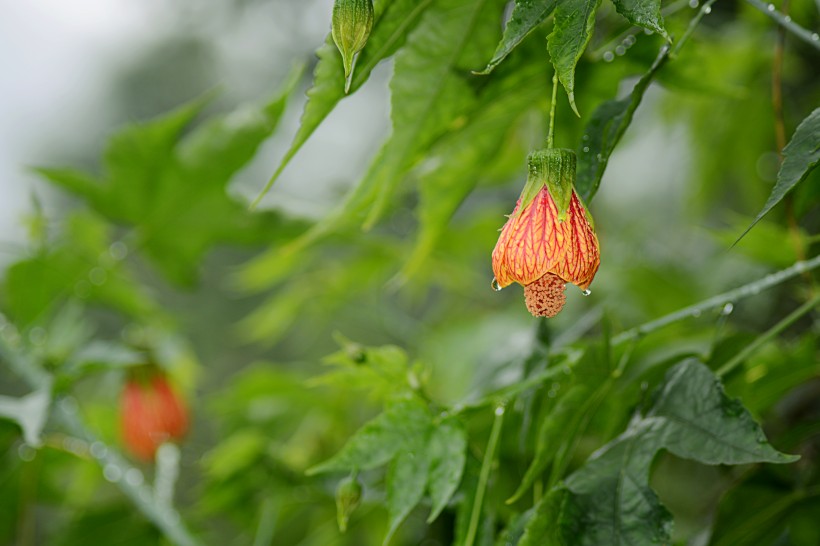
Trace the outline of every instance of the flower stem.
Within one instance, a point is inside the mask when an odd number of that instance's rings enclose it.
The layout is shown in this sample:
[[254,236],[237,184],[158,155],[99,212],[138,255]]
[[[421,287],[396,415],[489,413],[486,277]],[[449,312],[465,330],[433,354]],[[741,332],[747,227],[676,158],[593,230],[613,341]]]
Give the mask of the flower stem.
[[549,124],[547,140],[547,148],[553,148],[554,134],[554,122],[557,98],[558,78],[557,70],[555,72],[552,79],[553,83],[549,117]]
[[475,494],[469,526],[465,541],[463,546],[473,546],[477,533],[483,501],[489,479],[489,475],[502,429],[505,407],[504,402],[496,406],[494,414],[494,420],[481,468],[479,478],[477,489]]
[[757,337],[748,345],[722,366],[716,373],[722,377],[727,375],[754,353],[763,345],[771,340],[803,316],[815,308],[820,302],[820,296],[816,295],[787,316],[762,335]]

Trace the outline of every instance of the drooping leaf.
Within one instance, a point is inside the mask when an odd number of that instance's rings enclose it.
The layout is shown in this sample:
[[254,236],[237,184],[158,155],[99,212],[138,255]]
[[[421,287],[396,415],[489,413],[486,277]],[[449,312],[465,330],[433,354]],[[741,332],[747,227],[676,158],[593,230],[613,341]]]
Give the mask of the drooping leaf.
[[820,161],[820,108],[817,108],[799,124],[791,140],[783,150],[783,161],[777,176],[777,181],[765,205],[752,222],[738,238],[735,244],[761,219],[785,197],[797,184],[806,179],[811,172],[815,169]]
[[484,38],[477,28],[495,20],[497,0],[443,0],[432,5],[424,14],[420,23],[408,37],[405,47],[397,54],[394,76],[391,82],[393,133],[378,153],[364,177],[348,195],[341,205],[290,246],[291,250],[300,248],[336,230],[341,226],[351,226],[364,221],[366,227],[372,226],[385,210],[394,191],[401,179],[435,140],[447,132],[458,117],[471,109],[476,95],[467,82],[467,70],[460,65],[461,58],[471,55],[476,40],[481,43]]
[[473,114],[462,129],[445,137],[431,150],[430,161],[436,165],[435,169],[422,172],[419,177],[419,204],[417,208],[420,226],[416,244],[402,271],[403,278],[409,278],[421,267],[446,229],[458,207],[476,186],[496,159],[496,153],[520,116],[547,94],[548,78],[541,65],[528,63],[505,75],[496,72],[493,77],[497,76],[483,92]]
[[636,84],[629,96],[623,99],[606,101],[596,109],[584,130],[584,135],[578,149],[577,160],[576,190],[583,200],[589,204],[598,189],[609,159],[614,149],[629,126],[646,90],[657,72],[664,64],[668,57],[668,50],[665,46],[648,71]]
[[593,34],[596,13],[602,0],[564,0],[557,5],[554,16],[554,28],[548,39],[548,48],[551,59],[559,78],[567,93],[570,104],[575,112],[579,115],[574,101],[574,86],[575,68]]
[[290,94],[298,80],[299,71],[295,71],[282,92],[261,108],[244,108],[200,126],[184,137],[182,133],[204,106],[206,99],[200,99],[156,120],[127,127],[112,138],[104,157],[105,174],[103,181],[96,181],[72,171],[37,169],[46,179],[86,199],[89,205],[107,218],[133,227],[139,246],[170,279],[181,284],[190,284],[196,279],[199,259],[213,244],[222,242],[249,243],[269,240],[281,231],[281,223],[274,214],[250,216],[243,206],[229,197],[225,189],[232,176],[252,158],[257,148],[274,130],[280,119]]
[[426,437],[432,424],[432,419],[425,405],[415,398],[410,398],[397,401],[387,407],[384,412],[367,423],[354,434],[337,454],[330,459],[308,470],[309,475],[326,472],[364,470],[383,465],[392,459],[398,452],[403,450],[420,436]]
[[426,448],[426,437],[415,437],[403,450],[397,453],[389,468],[386,479],[387,495],[387,507],[389,515],[389,529],[383,542],[386,546],[399,526],[421,499],[424,493],[430,461]]
[[538,432],[535,455],[522,480],[516,491],[507,502],[514,502],[522,496],[552,461],[562,444],[562,437],[566,435],[566,431],[574,429],[573,423],[581,408],[589,397],[589,389],[584,385],[574,385],[560,399],[542,422]]
[[[777,452],[766,440],[761,429],[739,402],[727,398],[718,379],[705,365],[689,359],[671,369],[655,397],[655,403],[645,416],[636,418],[624,433],[598,451],[580,468],[566,479],[565,485],[570,494],[560,508],[564,515],[560,523],[562,534],[570,533],[574,544],[581,546],[605,544],[622,545],[658,543],[669,540],[672,522],[670,514],[661,504],[649,485],[649,472],[652,460],[660,449],[665,449],[678,456],[707,464],[742,464],[756,462],[786,463],[797,458]],[[558,521],[555,508],[539,511],[530,526],[543,526],[545,517],[550,522]]]
[[516,0],[512,14],[505,28],[503,36],[493,56],[481,74],[488,74],[509,55],[518,44],[533,30],[550,16],[555,8],[558,0]]
[[432,502],[431,511],[427,521],[431,522],[437,518],[457,489],[460,484],[466,461],[467,435],[462,424],[453,417],[442,422],[432,431],[427,448],[428,456],[430,460],[430,470],[427,479],[427,486]]
[[[254,203],[255,206],[272,186],[296,154],[316,129],[345,95],[344,88],[345,83],[343,67],[339,58],[339,53],[329,33],[325,42],[316,52],[318,59],[314,72],[313,86],[307,92],[308,100],[305,105],[299,128],[291,144],[271,178]],[[420,16],[433,0],[384,0],[375,4],[375,22],[366,46],[359,54],[349,92],[354,92],[366,82],[370,74],[379,62],[393,55],[403,44],[407,35],[417,23]]]
[[661,14],[661,0],[613,0],[617,11],[631,23],[642,27],[657,33],[668,39],[668,35],[665,29],[663,18]]

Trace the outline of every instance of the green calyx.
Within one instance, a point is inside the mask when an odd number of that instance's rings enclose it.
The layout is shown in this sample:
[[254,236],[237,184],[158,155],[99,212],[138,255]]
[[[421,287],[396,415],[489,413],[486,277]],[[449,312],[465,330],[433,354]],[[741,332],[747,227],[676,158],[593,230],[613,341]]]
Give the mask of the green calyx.
[[344,533],[346,531],[349,517],[358,506],[360,502],[362,494],[362,487],[355,472],[342,480],[339,484],[336,491],[337,521],[340,532]]
[[549,148],[535,151],[527,157],[528,169],[527,181],[521,195],[521,210],[534,200],[543,187],[546,186],[557,207],[559,221],[565,220],[573,192],[576,173],[576,156],[574,150]]
[[332,37],[342,56],[345,75],[345,93],[349,91],[352,78],[353,68],[356,55],[364,48],[372,29],[374,17],[374,9],[372,0],[335,0],[332,17]]

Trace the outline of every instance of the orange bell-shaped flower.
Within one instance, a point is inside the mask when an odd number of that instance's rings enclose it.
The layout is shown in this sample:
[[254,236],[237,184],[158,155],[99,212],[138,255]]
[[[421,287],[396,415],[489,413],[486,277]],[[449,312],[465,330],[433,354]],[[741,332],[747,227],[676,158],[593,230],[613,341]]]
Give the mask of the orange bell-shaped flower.
[[126,381],[121,400],[121,421],[124,444],[135,457],[147,461],[152,461],[159,446],[164,442],[181,438],[188,431],[188,414],[184,401],[172,388],[164,374],[157,370],[134,372]]
[[492,266],[495,277],[493,287],[498,290],[516,282],[524,286],[525,300],[528,309],[535,316],[553,317],[563,308],[566,298],[564,292],[566,283],[573,283],[585,291],[592,282],[600,262],[599,244],[594,231],[592,219],[574,189],[576,158],[573,150],[547,149],[531,153],[528,159],[528,179],[516,206],[502,230],[492,255]]

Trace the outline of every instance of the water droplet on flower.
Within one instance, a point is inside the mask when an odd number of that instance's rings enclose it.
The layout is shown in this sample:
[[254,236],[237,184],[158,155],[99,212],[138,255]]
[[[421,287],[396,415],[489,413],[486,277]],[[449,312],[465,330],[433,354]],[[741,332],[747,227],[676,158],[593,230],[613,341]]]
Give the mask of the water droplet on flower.
[[615,54],[619,56],[621,56],[625,54],[626,50],[626,48],[621,45],[620,45],[615,48]]
[[500,416],[504,414],[505,413],[505,409],[503,405],[499,405],[495,410],[495,414],[496,416]]
[[613,61],[615,57],[614,53],[610,51],[605,51],[607,52],[604,52],[602,57],[605,62],[611,62]]
[[789,16],[785,16],[784,18],[784,22],[789,23],[792,21],[791,17]]
[[688,5],[693,9],[698,7],[699,5],[699,0],[689,0]]
[[699,310],[697,310],[692,313],[692,316],[696,318],[701,316],[701,311]]
[[734,307],[733,303],[729,302],[723,306],[721,313],[723,315],[728,315],[732,313],[734,308]]
[[775,6],[772,4],[768,4],[767,9],[770,13],[771,12],[775,11]]
[[653,31],[649,29],[645,29],[644,32],[645,35],[650,36],[654,34],[654,32]]
[[711,7],[712,6],[705,6],[703,10],[705,14],[710,14],[712,10]]
[[589,136],[588,134],[584,134],[582,137],[582,141],[587,141],[589,140]]
[[589,289],[585,289],[587,290],[583,290],[582,293],[584,296],[588,296],[591,295],[591,290]]
[[588,146],[584,146],[583,148],[583,152],[586,153],[588,153],[590,149]]
[[811,35],[811,39],[814,41],[816,41],[820,40],[820,36],[818,33],[814,33]]
[[503,289],[502,288],[498,282],[494,277],[491,283],[491,286],[494,291],[500,291]]

